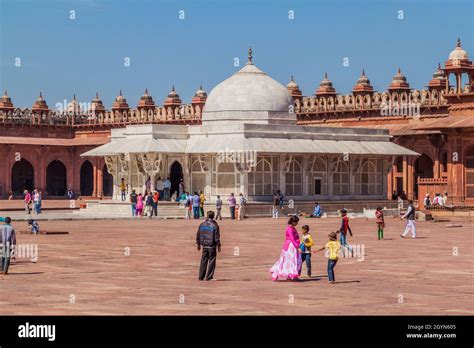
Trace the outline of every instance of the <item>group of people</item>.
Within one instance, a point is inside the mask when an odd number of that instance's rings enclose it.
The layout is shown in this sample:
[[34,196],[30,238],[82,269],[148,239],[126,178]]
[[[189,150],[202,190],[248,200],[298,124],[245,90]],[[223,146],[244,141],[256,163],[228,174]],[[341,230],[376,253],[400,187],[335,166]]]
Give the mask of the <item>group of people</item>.
[[448,199],[448,194],[447,192],[443,195],[439,193],[436,193],[432,201],[429,193],[426,194],[424,199],[423,204],[425,208],[428,208],[432,206],[446,206]]
[[41,190],[35,188],[31,193],[27,190],[25,188],[24,193],[24,200],[25,210],[26,214],[31,214],[32,206],[33,203],[33,210],[35,214],[41,214],[42,204],[42,194]]
[[[151,191],[153,196],[155,190],[156,191],[158,194],[159,200],[168,201],[178,201],[179,199],[184,193],[185,188],[183,179],[180,179],[178,186],[178,191],[171,193],[172,185],[170,178],[168,177],[163,180],[160,176],[158,179],[154,190],[151,189],[151,179],[149,176],[145,183],[145,195]],[[123,177],[121,180],[119,187],[121,198],[122,201],[126,201],[126,198],[128,190],[128,185]]]
[[[204,205],[207,199],[203,191],[201,191],[192,193],[186,192],[180,197],[179,202],[184,206],[186,219],[192,218],[197,219],[204,217],[205,213],[204,209]],[[227,201],[229,207],[230,219],[235,220],[237,215],[237,220],[244,220],[245,207],[247,200],[241,192],[238,198],[232,192],[227,199]],[[223,201],[220,195],[218,195],[215,204],[215,219],[222,220],[222,213]]]
[[131,204],[132,217],[138,217],[147,216],[151,219],[154,216],[158,216],[158,208],[159,194],[157,191],[153,192],[149,191],[142,194],[141,193],[137,194],[133,189],[129,199]]

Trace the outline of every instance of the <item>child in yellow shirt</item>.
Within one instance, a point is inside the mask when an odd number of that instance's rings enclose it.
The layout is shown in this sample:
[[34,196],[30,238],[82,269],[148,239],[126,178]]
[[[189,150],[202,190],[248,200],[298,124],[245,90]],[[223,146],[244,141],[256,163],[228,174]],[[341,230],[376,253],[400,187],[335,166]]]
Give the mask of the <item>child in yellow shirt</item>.
[[[309,227],[308,225],[304,225],[303,227],[302,225],[302,237],[300,247],[300,251],[302,260],[302,264],[305,262],[306,262],[307,273],[308,277],[312,278],[311,277],[311,248],[314,244],[311,234],[309,232]],[[299,272],[300,276],[302,269],[302,265],[301,266]]]
[[328,236],[330,241],[322,248],[314,252],[317,252],[326,249],[328,250],[328,266],[327,268],[329,283],[335,283],[334,268],[337,262],[341,246],[337,239],[337,232],[331,232]]

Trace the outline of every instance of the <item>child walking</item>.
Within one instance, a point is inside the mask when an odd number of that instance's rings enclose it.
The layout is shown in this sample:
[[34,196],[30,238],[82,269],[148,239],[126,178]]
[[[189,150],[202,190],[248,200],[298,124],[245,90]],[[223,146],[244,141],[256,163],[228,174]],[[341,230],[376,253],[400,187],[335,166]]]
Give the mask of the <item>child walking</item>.
[[378,230],[378,240],[384,239],[383,238],[383,230],[385,226],[384,219],[383,210],[382,212],[382,207],[377,207],[375,214],[376,218],[376,222]]
[[327,269],[328,275],[328,283],[335,283],[335,278],[334,269],[337,263],[341,246],[341,245],[337,240],[337,232],[331,232],[328,236],[330,241],[322,248],[314,252],[317,252],[327,249],[328,261],[328,265]]
[[340,244],[345,248],[347,248],[350,253],[353,254],[353,250],[351,246],[347,244],[347,233],[348,231],[351,237],[353,236],[353,235],[351,230],[349,226],[349,219],[347,216],[347,212],[346,208],[341,210],[342,219],[341,226],[339,230],[340,234]]
[[[308,277],[312,278],[311,277],[311,248],[314,244],[311,234],[309,232],[309,227],[308,225],[304,225],[303,227],[302,225],[302,241],[300,245],[302,261],[302,264],[306,262],[307,273]],[[301,265],[301,267],[299,271],[299,275],[301,275],[302,267]]]

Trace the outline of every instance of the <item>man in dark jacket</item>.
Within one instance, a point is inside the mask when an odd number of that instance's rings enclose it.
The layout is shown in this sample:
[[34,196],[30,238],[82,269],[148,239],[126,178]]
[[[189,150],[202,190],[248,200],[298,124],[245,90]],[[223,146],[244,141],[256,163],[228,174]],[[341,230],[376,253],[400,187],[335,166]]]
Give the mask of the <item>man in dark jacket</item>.
[[4,220],[5,224],[0,227],[0,266],[2,274],[7,274],[10,262],[10,258],[12,257],[12,252],[16,244],[16,236],[14,228],[11,225],[11,218],[7,216]]
[[196,236],[197,249],[198,251],[202,249],[202,254],[199,272],[199,280],[209,280],[213,279],[216,263],[217,254],[216,249],[221,252],[220,233],[219,227],[214,218],[215,215],[213,211],[208,211],[206,220],[200,224]]

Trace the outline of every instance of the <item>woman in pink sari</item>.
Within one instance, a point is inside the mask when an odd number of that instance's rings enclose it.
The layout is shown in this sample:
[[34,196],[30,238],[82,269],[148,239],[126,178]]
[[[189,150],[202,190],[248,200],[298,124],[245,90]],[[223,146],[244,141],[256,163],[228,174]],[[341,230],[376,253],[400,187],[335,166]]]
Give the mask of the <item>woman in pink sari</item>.
[[272,280],[275,281],[279,278],[286,278],[292,280],[299,280],[299,270],[301,266],[301,256],[299,250],[300,242],[298,233],[295,227],[298,224],[299,220],[298,216],[293,216],[289,219],[286,231],[286,239],[278,261],[273,266],[270,270],[272,276]]

